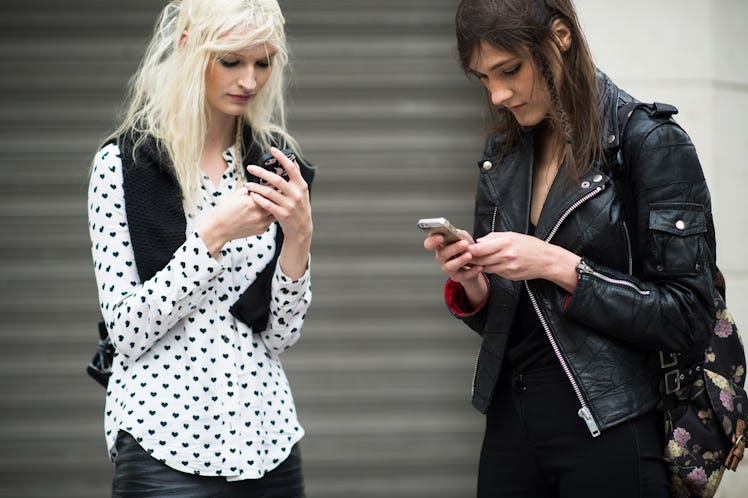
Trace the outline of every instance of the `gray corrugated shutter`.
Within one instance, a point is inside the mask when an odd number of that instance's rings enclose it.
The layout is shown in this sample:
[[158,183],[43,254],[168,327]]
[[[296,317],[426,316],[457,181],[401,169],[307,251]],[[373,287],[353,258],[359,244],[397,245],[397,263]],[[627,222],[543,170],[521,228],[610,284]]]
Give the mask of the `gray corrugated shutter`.
[[[308,158],[319,167],[314,189],[313,303],[301,343],[283,356],[307,435],[302,444],[309,497],[472,497],[483,418],[469,406],[471,375],[479,338],[447,314],[441,295],[443,279],[414,224],[419,217],[445,216],[470,229],[476,160],[480,153],[480,91],[465,81],[454,56],[453,16],[456,2],[444,0],[283,1],[295,73],[291,90],[290,126]],[[87,167],[99,140],[111,128],[129,76],[134,69],[162,1],[34,0],[0,5],[0,423],[0,497],[97,497],[109,495],[112,467],[107,460],[103,437],[103,390],[83,373],[96,342],[97,301],[86,224]]]

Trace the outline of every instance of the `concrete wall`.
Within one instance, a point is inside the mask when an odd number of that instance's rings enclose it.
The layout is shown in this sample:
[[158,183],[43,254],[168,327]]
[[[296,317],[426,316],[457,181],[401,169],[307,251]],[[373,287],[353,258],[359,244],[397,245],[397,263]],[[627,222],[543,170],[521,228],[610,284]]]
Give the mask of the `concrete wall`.
[[[576,0],[579,16],[598,66],[607,73],[622,87],[641,100],[667,102],[679,108],[680,112],[676,118],[689,134],[696,145],[711,191],[717,235],[718,263],[727,280],[728,306],[742,332],[744,342],[748,337],[748,260],[745,249],[748,239],[748,156],[746,152],[748,129],[742,120],[748,111],[748,32],[744,29],[748,21],[748,3],[744,0],[630,0],[624,3],[607,0]],[[718,496],[724,498],[748,497],[748,466],[744,462],[739,472],[726,474]]]

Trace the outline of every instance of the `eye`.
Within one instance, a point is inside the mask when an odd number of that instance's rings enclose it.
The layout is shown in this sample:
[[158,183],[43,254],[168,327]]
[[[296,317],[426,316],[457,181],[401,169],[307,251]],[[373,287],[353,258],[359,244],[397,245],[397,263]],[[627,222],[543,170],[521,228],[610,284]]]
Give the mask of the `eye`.
[[523,63],[518,63],[518,64],[508,69],[503,71],[504,75],[508,76],[512,76],[516,74],[521,70],[522,64]]
[[227,68],[232,68],[238,66],[240,63],[239,59],[232,57],[226,56],[228,57],[222,57],[218,58],[218,62],[223,66]]
[[483,81],[486,77],[485,75],[469,70],[467,73],[468,78],[475,81],[479,82]]
[[271,65],[271,61],[266,59],[262,59],[264,60],[259,60],[254,64],[259,68],[264,68],[262,69],[269,68]]

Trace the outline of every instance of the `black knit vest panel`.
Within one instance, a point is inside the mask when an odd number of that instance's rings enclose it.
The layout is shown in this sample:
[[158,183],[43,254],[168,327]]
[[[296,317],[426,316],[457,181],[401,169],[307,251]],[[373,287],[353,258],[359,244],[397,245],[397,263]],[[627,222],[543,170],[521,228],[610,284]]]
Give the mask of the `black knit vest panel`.
[[[134,137],[126,134],[113,141],[120,147],[122,164],[125,205],[129,231],[138,273],[142,282],[147,281],[167,265],[176,251],[186,240],[186,224],[182,193],[169,158],[165,151],[159,148],[155,139],[148,137],[138,145],[133,156]],[[268,319],[272,277],[283,240],[283,233],[278,226],[276,238],[276,250],[273,258],[253,283],[230,308],[231,314],[257,331],[265,330]],[[243,148],[243,164],[256,164],[262,152],[252,138],[251,129],[244,127],[242,143],[251,145]],[[303,176],[310,186],[314,175],[314,169],[299,161]]]

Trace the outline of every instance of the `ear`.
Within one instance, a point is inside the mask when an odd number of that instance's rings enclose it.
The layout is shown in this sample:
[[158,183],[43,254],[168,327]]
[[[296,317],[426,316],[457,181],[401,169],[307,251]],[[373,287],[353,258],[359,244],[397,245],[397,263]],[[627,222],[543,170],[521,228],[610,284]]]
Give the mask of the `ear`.
[[186,41],[188,33],[187,29],[185,29],[182,33],[179,40],[179,47],[182,48],[185,46]]
[[557,40],[558,46],[561,52],[565,52],[571,47],[572,39],[571,31],[567,25],[563,20],[556,18],[552,23],[551,27],[551,31]]

